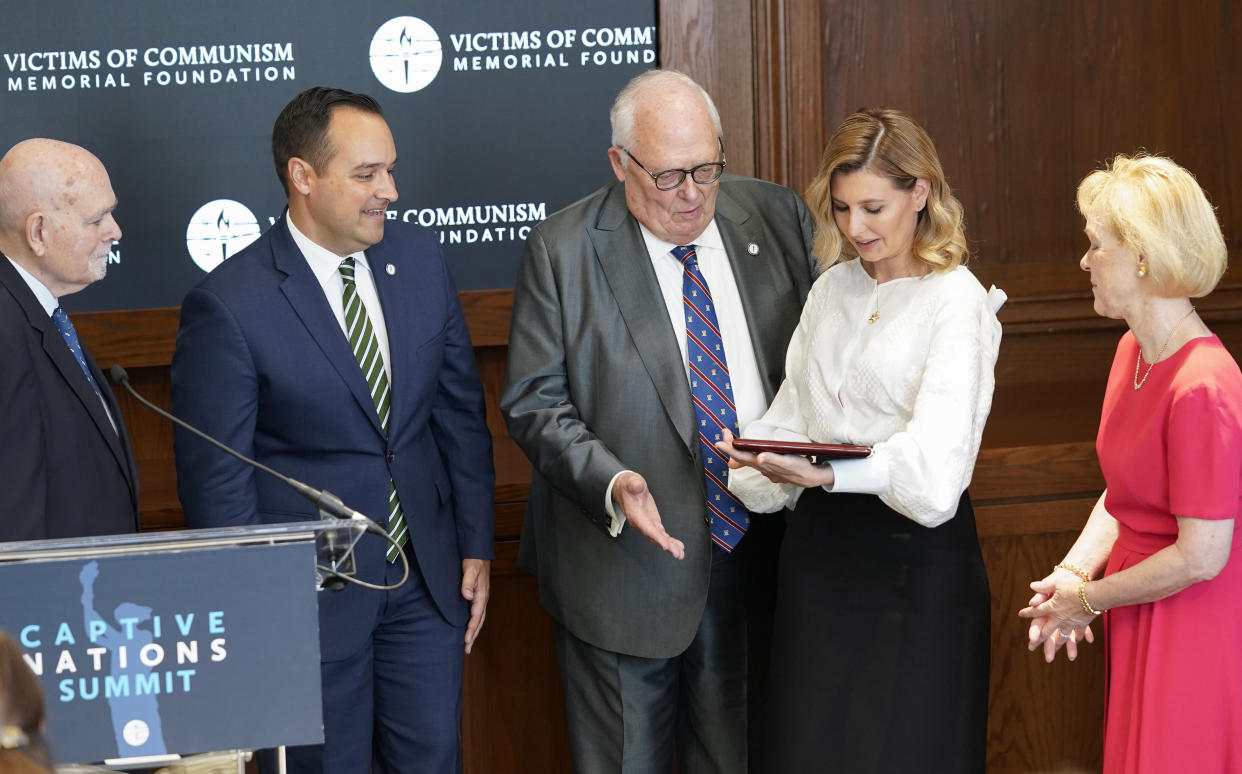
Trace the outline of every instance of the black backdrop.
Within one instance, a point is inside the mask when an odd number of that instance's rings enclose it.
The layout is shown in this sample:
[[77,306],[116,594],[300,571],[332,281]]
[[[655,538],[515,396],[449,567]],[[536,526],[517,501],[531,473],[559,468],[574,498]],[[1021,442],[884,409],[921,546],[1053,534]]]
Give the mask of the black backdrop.
[[268,136],[277,112],[295,93],[315,84],[366,92],[379,99],[397,141],[399,200],[390,207],[389,218],[413,220],[438,230],[460,289],[510,287],[527,228],[611,179],[606,157],[609,106],[621,84],[656,63],[655,3],[651,0],[544,0],[538,3],[485,0],[392,3],[383,1],[265,0],[250,2],[96,3],[42,0],[22,8],[7,0],[0,31],[0,149],[28,137],[46,136],[81,144],[102,158],[120,202],[116,215],[124,233],[114,250],[108,278],[67,299],[70,311],[176,306],[205,270],[242,247],[283,212],[284,198],[272,165]]

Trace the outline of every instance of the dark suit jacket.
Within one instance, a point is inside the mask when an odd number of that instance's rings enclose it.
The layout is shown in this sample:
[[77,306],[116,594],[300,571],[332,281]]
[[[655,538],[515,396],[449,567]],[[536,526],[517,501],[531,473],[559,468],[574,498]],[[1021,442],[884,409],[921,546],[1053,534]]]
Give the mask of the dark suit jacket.
[[[172,370],[173,412],[234,448],[287,475],[328,491],[382,525],[387,522],[390,479],[395,482],[410,529],[412,547],[436,607],[448,621],[462,626],[468,618],[468,605],[460,595],[461,559],[492,557],[494,474],[482,392],[461,307],[435,233],[412,225],[388,223],[383,240],[367,250],[390,340],[391,413],[389,437],[385,437],[358,364],[320,286],[282,219],[242,252],[223,263],[185,296]],[[258,473],[183,432],[175,437],[179,493],[190,527],[282,522],[316,518],[315,506],[271,477]],[[353,654],[367,639],[384,595],[350,586],[343,592],[320,595],[322,657],[329,661]],[[358,577],[374,582],[383,577],[385,542],[368,534],[358,547]]]
[[88,351],[85,357],[117,426],[115,432],[104,410],[48,314],[7,258],[0,255],[0,477],[0,541],[93,536],[137,531],[138,486],[136,468],[120,410],[102,373]]
[[[575,636],[598,647],[641,657],[669,658],[685,650],[697,630],[706,598],[712,556],[696,421],[678,340],[685,332],[673,330],[639,226],[626,207],[623,184],[616,183],[549,217],[529,234],[515,290],[507,385],[500,404],[512,436],[532,460],[534,472],[518,561],[538,575],[541,604]],[[783,378],[785,350],[816,272],[810,253],[813,223],[802,201],[787,188],[728,174],[721,180],[715,215],[748,317],[748,326],[768,400]],[[605,491],[614,475],[627,468],[645,476],[668,532],[686,544],[685,561],[673,560],[628,525],[616,539],[606,533]]]

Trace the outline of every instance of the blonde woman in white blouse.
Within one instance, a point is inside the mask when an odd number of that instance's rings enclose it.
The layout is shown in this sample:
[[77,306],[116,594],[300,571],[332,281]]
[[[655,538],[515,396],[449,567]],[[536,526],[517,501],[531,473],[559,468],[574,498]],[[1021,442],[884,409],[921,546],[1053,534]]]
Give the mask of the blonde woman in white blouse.
[[930,137],[903,112],[870,108],[847,117],[833,135],[806,200],[819,222],[815,254],[828,268],[813,287],[788,350],[785,381],[765,416],[743,429],[747,438],[860,444],[874,448],[871,457],[816,466],[802,456],[736,451],[729,436],[719,447],[731,456],[729,486],[753,512],[791,511],[782,549],[769,699],[765,771],[984,772],[985,762],[991,600],[967,490],[992,396],[1001,329],[994,312],[1004,294],[990,296],[962,263],[966,253],[961,204],[952,196]]

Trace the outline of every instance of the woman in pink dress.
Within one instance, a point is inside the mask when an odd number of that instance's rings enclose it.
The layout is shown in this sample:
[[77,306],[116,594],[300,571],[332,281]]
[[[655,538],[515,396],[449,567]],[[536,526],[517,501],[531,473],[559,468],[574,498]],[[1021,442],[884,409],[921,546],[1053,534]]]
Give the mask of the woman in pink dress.
[[1094,639],[1089,624],[1102,613],[1107,647],[1104,772],[1192,772],[1206,774],[1242,771],[1242,560],[1235,522],[1242,493],[1242,374],[1232,357],[1195,311],[1190,299],[1205,296],[1216,286],[1226,266],[1226,247],[1214,211],[1192,175],[1166,158],[1118,156],[1103,170],[1092,173],[1078,187],[1078,206],[1091,244],[1079,263],[1090,274],[1096,313],[1128,323],[1112,364],[1097,441],[1097,452],[1107,485],[1079,538],[1050,575],[1030,585],[1037,594],[1019,615],[1030,620],[1029,649],[1042,648],[1049,663],[1063,645],[1072,661],[1081,642]]

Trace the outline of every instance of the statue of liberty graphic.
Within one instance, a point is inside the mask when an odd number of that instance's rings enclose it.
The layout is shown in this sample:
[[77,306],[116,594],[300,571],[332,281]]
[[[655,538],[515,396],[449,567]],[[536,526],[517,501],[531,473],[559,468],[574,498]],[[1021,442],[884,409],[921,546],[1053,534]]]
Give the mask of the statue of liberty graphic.
[[[82,591],[81,601],[86,629],[93,644],[108,648],[111,674],[114,684],[127,686],[123,691],[106,692],[120,758],[167,754],[167,748],[163,738],[158,699],[154,692],[136,696],[134,688],[150,679],[151,668],[143,664],[139,656],[142,647],[154,641],[154,633],[140,625],[151,620],[152,608],[130,602],[122,602],[114,609],[114,619],[123,629],[116,628],[94,609],[94,583],[99,574],[98,561],[91,561],[84,566],[79,575]],[[137,621],[132,625],[121,625],[126,620]],[[126,647],[124,658],[120,657],[119,650]]]

